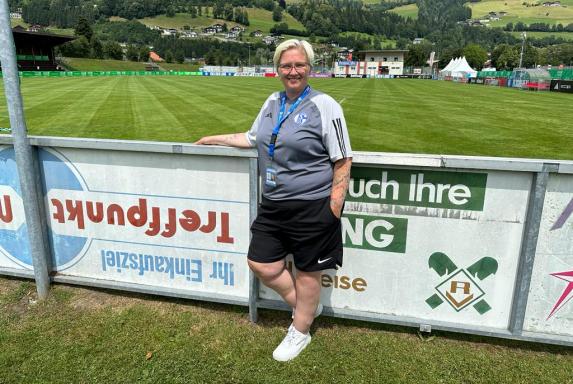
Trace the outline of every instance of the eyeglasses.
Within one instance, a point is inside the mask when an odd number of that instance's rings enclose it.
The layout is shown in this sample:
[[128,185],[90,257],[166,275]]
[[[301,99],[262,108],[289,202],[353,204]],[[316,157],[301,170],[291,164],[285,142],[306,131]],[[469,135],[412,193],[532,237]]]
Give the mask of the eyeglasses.
[[300,73],[305,71],[308,64],[306,63],[300,62],[296,62],[298,63],[287,63],[279,64],[278,67],[282,72],[287,73],[288,73],[294,68],[296,72]]

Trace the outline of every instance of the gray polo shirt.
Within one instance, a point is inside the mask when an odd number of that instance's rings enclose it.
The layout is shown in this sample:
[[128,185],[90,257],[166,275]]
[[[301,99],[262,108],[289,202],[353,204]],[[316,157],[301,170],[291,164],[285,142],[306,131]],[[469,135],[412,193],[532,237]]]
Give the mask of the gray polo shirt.
[[[272,166],[276,171],[276,187],[269,187],[262,181],[263,196],[272,200],[294,199],[307,200],[317,200],[329,196],[332,188],[334,162],[343,158],[352,158],[352,153],[346,124],[341,106],[332,97],[312,89],[308,95],[282,124],[277,138]],[[275,92],[265,102],[251,128],[246,134],[248,142],[258,150],[260,174],[264,177],[267,167],[271,164],[268,149],[272,132],[276,124],[280,108],[280,92]],[[285,113],[291,105],[286,104]]]

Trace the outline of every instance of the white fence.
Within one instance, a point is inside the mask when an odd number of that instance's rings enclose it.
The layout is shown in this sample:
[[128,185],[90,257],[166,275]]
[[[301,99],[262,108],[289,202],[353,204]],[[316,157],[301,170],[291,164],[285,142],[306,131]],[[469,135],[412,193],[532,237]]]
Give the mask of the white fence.
[[[345,251],[343,268],[322,273],[322,298],[326,314],[348,318],[517,339],[573,345],[573,256],[573,162],[565,161],[372,153],[358,152],[354,158],[350,188],[342,221]],[[36,137],[30,140],[37,150],[42,176],[45,216],[49,230],[52,280],[56,281],[237,304],[250,306],[251,318],[256,321],[256,307],[286,308],[274,293],[251,278],[246,262],[250,223],[257,212],[258,182],[255,151],[181,144]],[[0,274],[34,277],[13,150],[9,136],[0,136]]]

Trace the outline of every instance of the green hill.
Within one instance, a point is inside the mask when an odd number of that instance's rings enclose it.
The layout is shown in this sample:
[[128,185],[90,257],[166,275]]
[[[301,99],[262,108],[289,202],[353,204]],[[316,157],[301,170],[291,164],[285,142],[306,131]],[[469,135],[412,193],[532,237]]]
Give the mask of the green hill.
[[[178,13],[173,17],[169,17],[162,15],[150,18],[145,18],[138,20],[147,26],[157,26],[165,28],[173,28],[182,29],[185,25],[197,28],[203,28],[218,23],[222,24],[226,23],[229,28],[239,24],[221,19],[216,19],[204,16],[199,16],[193,19],[190,14],[184,13]],[[247,34],[258,29],[268,34],[270,30],[277,22],[273,21],[271,12],[264,9],[256,8],[246,8],[247,10],[250,24],[246,29]],[[281,22],[286,22],[290,29],[304,30],[304,26],[288,13],[283,12],[283,18]],[[212,12],[210,9],[209,14]]]
[[403,17],[409,17],[413,19],[416,19],[418,14],[418,8],[416,4],[410,4],[406,5],[394,8],[390,11],[396,13]]
[[[520,21],[526,24],[537,23],[557,24],[560,23],[566,25],[573,22],[573,0],[561,0],[561,7],[545,7],[541,5],[544,1],[518,0],[483,0],[476,3],[467,3],[472,10],[472,18],[477,19],[483,18],[491,12],[499,12],[504,11],[508,13],[499,20],[490,22],[489,25],[493,27],[501,27],[510,22],[515,23]],[[392,9],[391,11],[405,17],[417,17],[418,7],[414,4],[410,4]],[[561,36],[558,32],[557,36]]]

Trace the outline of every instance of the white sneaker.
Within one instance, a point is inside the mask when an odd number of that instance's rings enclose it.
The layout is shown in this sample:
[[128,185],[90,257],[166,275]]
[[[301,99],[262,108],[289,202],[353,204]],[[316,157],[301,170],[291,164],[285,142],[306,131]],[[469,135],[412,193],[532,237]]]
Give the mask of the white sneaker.
[[[314,318],[316,318],[321,315],[322,312],[324,307],[323,306],[321,303],[319,303],[315,312]],[[291,318],[294,319],[295,309],[293,309]]]
[[289,361],[293,359],[298,356],[303,349],[311,342],[311,338],[310,334],[304,334],[295,329],[294,326],[291,325],[286,336],[273,353],[273,358],[278,361],[284,362]]

